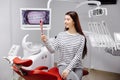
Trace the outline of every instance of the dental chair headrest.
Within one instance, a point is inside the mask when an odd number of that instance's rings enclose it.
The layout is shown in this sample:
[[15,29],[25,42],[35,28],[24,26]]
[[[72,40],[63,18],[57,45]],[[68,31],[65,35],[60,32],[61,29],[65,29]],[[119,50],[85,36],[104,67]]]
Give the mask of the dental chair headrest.
[[25,67],[27,67],[31,65],[32,65],[32,60],[28,59],[21,59],[17,57],[16,56],[13,60],[13,64],[14,63],[17,65],[21,65]]

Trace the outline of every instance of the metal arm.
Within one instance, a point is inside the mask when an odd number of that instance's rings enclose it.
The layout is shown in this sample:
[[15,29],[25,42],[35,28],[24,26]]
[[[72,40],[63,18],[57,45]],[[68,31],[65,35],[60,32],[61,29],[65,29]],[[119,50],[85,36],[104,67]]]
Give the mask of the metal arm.
[[101,4],[101,2],[99,1],[85,1],[81,3],[76,6],[76,8],[82,7],[81,6],[89,3],[96,4],[98,6],[102,5]]

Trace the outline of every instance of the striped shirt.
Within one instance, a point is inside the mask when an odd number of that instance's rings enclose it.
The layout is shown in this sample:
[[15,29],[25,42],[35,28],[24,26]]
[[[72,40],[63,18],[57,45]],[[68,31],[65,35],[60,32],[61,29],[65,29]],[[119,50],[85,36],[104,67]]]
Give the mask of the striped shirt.
[[67,65],[66,69],[71,70],[73,68],[82,68],[82,55],[85,41],[85,37],[84,36],[79,34],[80,33],[72,34],[68,33],[70,32],[64,31],[66,32],[61,32],[58,34],[56,39],[54,39],[51,43],[48,39],[45,43],[45,45],[50,52],[53,53],[59,53],[58,62],[59,60],[58,65]]

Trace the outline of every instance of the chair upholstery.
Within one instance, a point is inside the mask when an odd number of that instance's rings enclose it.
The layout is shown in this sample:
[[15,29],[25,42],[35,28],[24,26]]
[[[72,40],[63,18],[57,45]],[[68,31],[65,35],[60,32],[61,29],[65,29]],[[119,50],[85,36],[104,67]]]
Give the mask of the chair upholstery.
[[16,57],[13,59],[13,63],[17,65],[21,65],[27,67],[31,65],[32,65],[32,60],[28,59],[25,59],[23,60],[18,57]]
[[20,65],[24,66],[28,66],[27,67],[31,65],[32,61],[31,63],[31,60],[27,59],[23,60],[17,57],[15,59],[14,57],[13,63],[16,65],[13,65],[13,70],[26,80],[62,80],[61,75],[60,77],[59,71],[57,67],[54,67],[48,70],[48,67],[44,66],[40,66],[32,70],[27,70],[21,67],[17,67]]
[[89,74],[89,72],[87,70],[83,69],[83,76],[85,76]]
[[[28,70],[22,67],[22,66],[27,67],[31,65],[32,65],[32,60],[28,59],[21,59],[17,57],[16,56],[13,60],[14,65],[13,66],[13,70],[22,77],[26,80],[62,80],[61,75],[60,77],[59,71],[57,67],[53,67],[49,69],[47,68],[49,67],[44,66],[40,66],[32,70]],[[83,70],[83,76],[87,75],[90,73],[86,70]]]

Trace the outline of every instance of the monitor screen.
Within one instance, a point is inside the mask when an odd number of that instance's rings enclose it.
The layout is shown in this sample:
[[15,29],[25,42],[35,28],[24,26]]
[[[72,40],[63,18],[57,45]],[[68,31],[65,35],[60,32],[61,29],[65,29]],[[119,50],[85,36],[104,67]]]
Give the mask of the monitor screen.
[[43,22],[43,28],[49,28],[51,24],[51,10],[50,9],[42,8],[21,8],[20,11],[20,15],[21,27],[24,28],[39,28],[40,26],[40,20],[44,21]]

